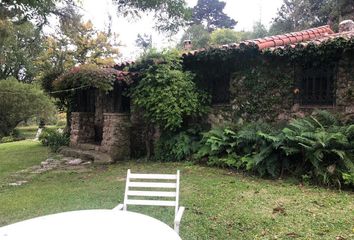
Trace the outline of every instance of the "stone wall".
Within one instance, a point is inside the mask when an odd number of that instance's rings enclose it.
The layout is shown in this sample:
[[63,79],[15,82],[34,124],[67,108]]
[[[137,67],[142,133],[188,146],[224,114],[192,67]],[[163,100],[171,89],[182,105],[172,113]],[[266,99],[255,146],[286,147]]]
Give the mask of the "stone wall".
[[336,81],[336,90],[335,94],[336,102],[335,106],[301,106],[298,101],[295,94],[296,78],[295,66],[284,60],[276,60],[273,62],[269,62],[264,59],[258,59],[253,62],[250,62],[248,67],[240,71],[236,70],[231,76],[230,83],[230,103],[222,105],[214,105],[208,117],[208,121],[212,126],[224,124],[228,122],[235,122],[241,119],[249,121],[265,120],[266,121],[288,121],[293,118],[298,117],[303,117],[311,113],[316,109],[322,109],[340,113],[349,121],[354,121],[354,57],[354,53],[346,53],[338,63],[338,73]]
[[94,124],[95,119],[95,115],[94,113],[84,112],[73,112],[72,114],[71,131],[70,143],[73,147],[74,146],[80,143],[87,143],[94,142],[95,137]]
[[116,113],[103,113],[104,117],[103,138],[101,144],[100,151],[107,153],[111,156],[114,161],[119,161],[129,159],[131,154],[131,148],[130,139],[131,131],[130,114]]
[[354,121],[354,61],[353,52],[351,53],[346,53],[342,59],[338,64],[338,78],[336,86],[336,105],[338,109],[343,113],[345,118],[350,121]]
[[219,126],[223,124],[229,123],[234,121],[233,113],[231,104],[219,104],[217,105],[213,105],[208,115],[207,123],[211,125],[211,127],[214,127]]
[[230,106],[231,114],[229,114],[233,121],[241,119],[251,121],[256,121],[260,119],[268,121],[279,120],[284,120],[281,118],[287,118],[292,107],[294,97],[293,93],[294,83],[294,67],[289,63],[279,58],[270,60],[259,56],[257,60],[251,61],[241,70],[237,70],[231,75],[230,86]]

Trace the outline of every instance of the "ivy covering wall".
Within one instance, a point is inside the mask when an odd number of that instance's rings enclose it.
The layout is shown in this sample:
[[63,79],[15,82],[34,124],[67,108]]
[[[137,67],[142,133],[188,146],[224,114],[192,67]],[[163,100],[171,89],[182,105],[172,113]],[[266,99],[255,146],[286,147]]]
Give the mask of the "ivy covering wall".
[[[224,117],[226,121],[236,121],[241,118],[245,120],[257,120],[261,119],[266,121],[285,120],[302,114],[298,104],[296,92],[296,83],[299,71],[306,67],[317,68],[321,66],[335,64],[339,69],[336,77],[337,81],[335,90],[335,94],[337,99],[336,110],[349,114],[354,114],[354,106],[352,101],[354,80],[353,67],[354,53],[354,39],[337,38],[317,45],[312,43],[305,45],[298,45],[294,48],[290,47],[281,48],[260,52],[256,46],[248,46],[244,45],[237,48],[224,49],[220,48],[210,49],[200,52],[195,55],[188,55],[184,57],[184,65],[186,69],[195,72],[198,85],[208,90],[214,98],[219,98],[214,94],[229,94],[229,101],[223,102],[224,108],[216,107],[222,111],[212,113],[220,116],[213,117],[219,119]],[[214,88],[229,88],[218,90]]]

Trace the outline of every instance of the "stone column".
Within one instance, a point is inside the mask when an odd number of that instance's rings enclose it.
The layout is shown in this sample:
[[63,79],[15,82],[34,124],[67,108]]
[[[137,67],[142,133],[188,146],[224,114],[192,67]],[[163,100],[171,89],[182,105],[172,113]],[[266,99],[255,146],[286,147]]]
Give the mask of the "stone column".
[[131,154],[130,147],[130,137],[131,131],[130,114],[122,113],[104,113],[103,139],[102,139],[100,151],[108,153],[114,161],[119,161],[129,159]]
[[71,131],[70,144],[72,146],[74,146],[80,143],[84,143],[93,142],[94,140],[95,135],[94,126],[94,113],[86,112],[73,112],[72,115]]
[[345,53],[343,57],[338,64],[338,75],[336,87],[336,105],[338,110],[343,112],[346,120],[353,121],[354,119],[354,63],[354,59],[349,53]]

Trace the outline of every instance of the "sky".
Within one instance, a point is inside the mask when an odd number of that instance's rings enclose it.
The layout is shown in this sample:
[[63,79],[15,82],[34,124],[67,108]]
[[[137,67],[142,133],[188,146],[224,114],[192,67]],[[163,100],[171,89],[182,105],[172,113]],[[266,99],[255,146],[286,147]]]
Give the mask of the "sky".
[[[175,45],[179,40],[183,34],[183,29],[177,34],[170,37],[163,34],[160,34],[154,30],[154,22],[152,16],[144,16],[140,19],[133,21],[129,21],[121,17],[117,17],[114,6],[110,0],[82,0],[82,6],[85,20],[91,20],[96,28],[101,29],[106,29],[108,22],[108,16],[112,16],[112,31],[118,34],[118,38],[121,44],[120,48],[122,57],[117,61],[130,61],[135,59],[142,52],[134,45],[138,34],[152,34],[153,47],[160,49],[169,47]],[[246,31],[251,30],[254,23],[261,20],[261,21],[265,26],[269,27],[271,20],[275,17],[277,10],[281,5],[284,0],[223,0],[226,4],[224,12],[238,22],[235,28],[236,31],[244,30]],[[191,7],[196,6],[197,0],[186,0],[188,5]]]

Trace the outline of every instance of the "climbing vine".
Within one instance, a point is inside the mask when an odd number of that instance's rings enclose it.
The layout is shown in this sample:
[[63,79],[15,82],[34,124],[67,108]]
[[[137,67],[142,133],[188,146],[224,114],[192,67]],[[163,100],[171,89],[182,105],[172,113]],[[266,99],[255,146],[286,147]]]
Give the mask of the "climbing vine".
[[174,51],[159,53],[153,50],[148,53],[133,67],[135,71],[139,72],[139,77],[131,90],[132,101],[135,106],[143,111],[145,117],[148,122],[157,125],[163,130],[175,131],[181,127],[185,118],[199,115],[205,112],[205,103],[207,100],[207,96],[197,89],[193,80],[194,76],[191,72],[183,71],[180,57],[178,52]]
[[111,91],[116,80],[123,80],[128,83],[131,83],[128,77],[122,79],[121,75],[119,71],[113,68],[101,68],[96,65],[92,64],[86,64],[74,68],[60,76],[53,82],[54,89],[59,91],[62,90],[66,90],[74,88],[82,87],[91,88],[96,88],[106,92]]
[[317,44],[312,43],[306,44],[298,44],[294,47],[289,46],[282,48],[278,48],[259,51],[256,45],[241,45],[235,48],[213,48],[199,52],[194,55],[188,55],[184,56],[184,64],[186,69],[196,73],[199,86],[210,90],[219,86],[220,80],[218,76],[226,77],[230,80],[229,84],[231,99],[230,103],[236,118],[241,117],[253,120],[261,118],[267,120],[272,120],[279,114],[280,109],[290,109],[294,101],[294,91],[296,75],[296,70],[306,67],[315,67],[325,64],[337,63],[345,54],[349,56],[354,54],[354,39],[337,38]]

